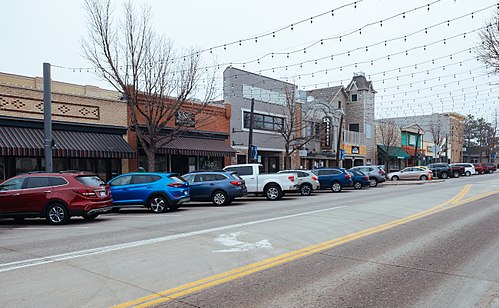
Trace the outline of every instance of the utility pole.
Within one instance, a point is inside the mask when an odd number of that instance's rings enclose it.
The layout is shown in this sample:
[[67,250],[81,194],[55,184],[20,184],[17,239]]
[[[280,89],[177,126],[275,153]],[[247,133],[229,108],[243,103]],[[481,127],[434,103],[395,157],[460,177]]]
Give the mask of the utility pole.
[[448,134],[446,134],[445,149],[445,163],[448,163]]
[[52,141],[52,130],[51,107],[51,67],[50,63],[43,63],[43,80],[44,114],[44,145],[45,167],[45,171],[49,172],[53,172]]
[[253,136],[254,116],[254,98],[252,98],[251,101],[250,121],[249,127],[248,144],[248,150],[247,163],[249,163],[253,162]]

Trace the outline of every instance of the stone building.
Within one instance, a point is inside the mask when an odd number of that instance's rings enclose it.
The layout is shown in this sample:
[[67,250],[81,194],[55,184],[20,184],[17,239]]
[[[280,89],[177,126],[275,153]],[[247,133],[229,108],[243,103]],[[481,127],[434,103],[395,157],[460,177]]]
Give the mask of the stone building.
[[[134,157],[135,153],[126,141],[127,135],[127,106],[119,100],[119,92],[102,89],[94,86],[85,86],[52,81],[53,155],[53,171],[72,169],[96,172],[105,180],[129,170],[129,159]],[[40,170],[45,170],[43,117],[44,112],[43,91],[43,79],[9,74],[0,73],[0,181],[20,173]]]

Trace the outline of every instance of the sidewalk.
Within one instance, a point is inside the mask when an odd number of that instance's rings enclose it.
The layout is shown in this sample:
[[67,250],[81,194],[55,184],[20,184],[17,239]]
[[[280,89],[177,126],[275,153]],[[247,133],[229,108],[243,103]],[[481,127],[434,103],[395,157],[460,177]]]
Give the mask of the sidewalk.
[[384,182],[383,181],[383,185],[419,185],[437,183],[444,182],[447,180],[440,179],[437,179],[429,181],[427,180],[404,180],[392,181],[388,180]]

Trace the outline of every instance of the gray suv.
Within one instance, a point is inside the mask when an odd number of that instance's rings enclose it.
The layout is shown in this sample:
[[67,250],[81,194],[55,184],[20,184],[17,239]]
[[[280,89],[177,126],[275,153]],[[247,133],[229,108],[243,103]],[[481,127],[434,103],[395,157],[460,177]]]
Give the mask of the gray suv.
[[378,184],[386,181],[385,176],[386,172],[383,170],[382,166],[368,165],[370,166],[357,166],[350,168],[352,169],[359,170],[369,176],[370,186],[371,187],[376,187]]

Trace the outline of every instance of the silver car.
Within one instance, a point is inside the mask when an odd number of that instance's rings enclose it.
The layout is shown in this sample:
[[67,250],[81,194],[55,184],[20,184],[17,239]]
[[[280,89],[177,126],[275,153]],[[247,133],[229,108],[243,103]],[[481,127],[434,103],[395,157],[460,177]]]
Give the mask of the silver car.
[[432,172],[433,171],[418,167],[407,167],[400,171],[396,172],[389,173],[387,176],[389,180],[393,181],[402,180],[431,180],[432,178]]
[[298,169],[300,170],[285,170],[277,172],[279,173],[295,173],[298,175],[298,179],[299,191],[303,196],[309,196],[313,191],[318,189],[320,185],[318,179],[318,177],[310,171],[306,170],[302,170]]
[[359,170],[369,176],[370,186],[371,187],[375,187],[380,183],[385,182],[385,176],[386,172],[384,171],[382,166],[368,165],[366,166],[357,166],[350,168],[352,169]]

